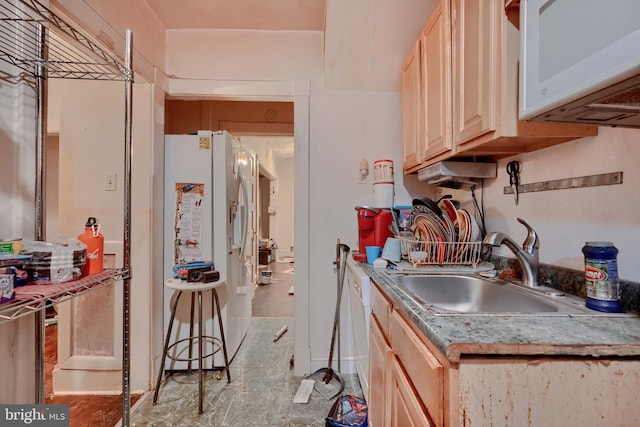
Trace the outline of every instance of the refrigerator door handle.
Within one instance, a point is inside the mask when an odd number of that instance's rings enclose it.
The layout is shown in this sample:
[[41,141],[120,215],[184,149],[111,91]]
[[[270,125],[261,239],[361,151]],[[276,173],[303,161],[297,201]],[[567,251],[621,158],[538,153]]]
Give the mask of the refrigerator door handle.
[[249,199],[247,191],[247,187],[245,178],[243,172],[243,168],[239,166],[238,175],[243,195],[243,200],[244,204],[241,215],[241,241],[240,260],[244,261],[245,252],[246,248],[246,244],[248,233]]

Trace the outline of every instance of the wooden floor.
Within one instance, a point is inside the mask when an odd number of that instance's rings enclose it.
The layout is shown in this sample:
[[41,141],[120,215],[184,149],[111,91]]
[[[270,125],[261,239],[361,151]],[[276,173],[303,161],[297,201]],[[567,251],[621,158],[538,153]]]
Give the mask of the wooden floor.
[[292,257],[291,259],[285,259],[275,261],[259,269],[259,277],[262,278],[262,272],[266,270],[272,271],[271,284],[260,284],[256,287],[254,299],[252,305],[252,317],[293,317],[294,313],[294,295],[290,293],[292,289],[294,280],[294,265]]
[[[57,362],[57,325],[53,324],[45,327],[45,404],[69,404],[70,427],[112,427],[120,421],[122,412],[122,396],[84,395],[53,395],[52,372]],[[131,407],[139,399],[142,395],[131,395]]]

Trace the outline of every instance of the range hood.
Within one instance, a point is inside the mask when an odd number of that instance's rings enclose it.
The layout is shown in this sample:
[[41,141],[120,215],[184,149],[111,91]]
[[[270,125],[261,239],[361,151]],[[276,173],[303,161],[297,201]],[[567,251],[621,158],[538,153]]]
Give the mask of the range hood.
[[442,161],[418,170],[418,180],[435,186],[457,189],[472,187],[478,184],[480,179],[497,177],[497,163],[472,162]]

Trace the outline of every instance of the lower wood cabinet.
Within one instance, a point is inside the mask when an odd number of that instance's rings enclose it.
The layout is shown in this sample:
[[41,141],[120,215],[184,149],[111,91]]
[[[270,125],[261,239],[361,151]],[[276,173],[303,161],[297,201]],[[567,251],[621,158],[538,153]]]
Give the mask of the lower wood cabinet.
[[443,366],[434,355],[424,344],[408,324],[393,308],[391,304],[374,285],[372,289],[372,312],[370,321],[369,360],[369,424],[374,427],[437,426],[442,425],[444,412],[443,407]]
[[394,357],[401,365],[411,380],[416,397],[422,402],[429,416],[436,425],[442,425],[444,413],[443,389],[444,385],[444,367],[413,330],[409,324],[403,319],[397,311],[392,311],[390,326],[390,339]]
[[390,425],[390,404],[389,400],[390,396],[390,389],[392,353],[391,348],[380,327],[375,317],[370,318],[369,347],[369,385],[368,408],[368,418],[370,426],[382,427]]
[[487,354],[463,355],[458,362],[449,361],[436,347],[386,296],[374,283],[372,292],[372,316],[370,320],[370,377],[368,403],[370,425],[374,427],[441,426],[445,427],[498,425],[503,426],[588,427],[611,426],[640,426],[640,407],[637,403],[637,394],[640,381],[640,360],[636,357],[571,357],[544,355],[492,356],[488,347]]
[[394,358],[392,364],[390,398],[390,421],[388,425],[399,427],[420,427],[435,426],[428,417],[425,410],[416,394],[411,382],[405,374],[401,365],[398,359]]

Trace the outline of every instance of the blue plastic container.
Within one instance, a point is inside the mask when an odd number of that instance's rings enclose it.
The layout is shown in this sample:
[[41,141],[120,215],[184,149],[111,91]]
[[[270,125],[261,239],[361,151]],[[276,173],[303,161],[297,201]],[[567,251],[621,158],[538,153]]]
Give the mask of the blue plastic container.
[[587,295],[586,302],[586,306],[591,309],[604,312],[622,312],[622,307],[620,296],[620,290],[618,277],[617,260],[618,249],[610,242],[594,241],[596,242],[586,242],[582,250],[585,257],[585,278]]

